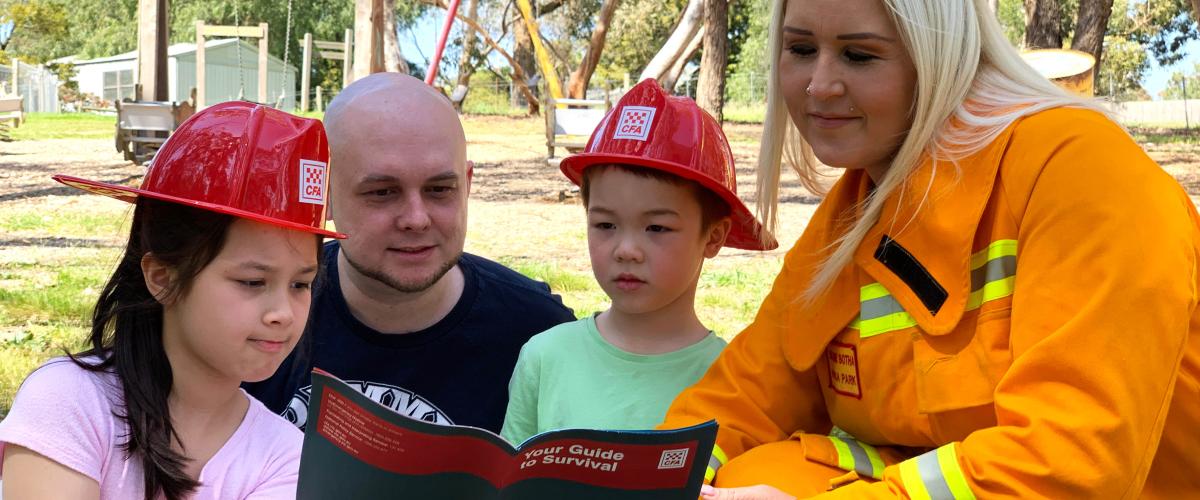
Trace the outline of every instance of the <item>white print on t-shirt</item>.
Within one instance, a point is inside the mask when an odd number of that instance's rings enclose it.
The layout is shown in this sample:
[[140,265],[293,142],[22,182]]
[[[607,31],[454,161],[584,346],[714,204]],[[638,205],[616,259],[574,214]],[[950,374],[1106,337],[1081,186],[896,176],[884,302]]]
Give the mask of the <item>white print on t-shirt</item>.
[[[346,384],[356,388],[371,399],[399,413],[427,422],[443,425],[454,425],[449,417],[432,403],[411,391],[395,386],[384,384],[351,380],[346,380]],[[304,429],[307,421],[312,389],[311,385],[299,389],[290,402],[288,407],[281,415],[299,428]]]

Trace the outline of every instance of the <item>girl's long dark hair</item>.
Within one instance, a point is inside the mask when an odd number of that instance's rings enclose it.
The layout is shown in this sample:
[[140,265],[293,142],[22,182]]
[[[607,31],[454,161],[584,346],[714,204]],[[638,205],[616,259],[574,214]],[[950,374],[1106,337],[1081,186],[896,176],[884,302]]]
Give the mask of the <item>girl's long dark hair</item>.
[[124,398],[123,406],[114,405],[116,417],[128,424],[128,440],[122,445],[128,459],[137,458],[143,467],[145,500],[157,499],[160,493],[169,500],[183,499],[200,484],[184,472],[188,457],[172,448],[172,441],[180,441],[172,425],[168,402],[173,380],[172,371],[163,346],[163,306],[147,289],[141,266],[142,257],[149,253],[173,271],[174,275],[169,288],[159,299],[170,301],[186,292],[198,273],[212,261],[220,251],[234,217],[209,211],[142,197],[136,203],[128,243],[116,269],[101,293],[93,313],[89,350],[70,357],[82,369],[97,372],[116,373]]

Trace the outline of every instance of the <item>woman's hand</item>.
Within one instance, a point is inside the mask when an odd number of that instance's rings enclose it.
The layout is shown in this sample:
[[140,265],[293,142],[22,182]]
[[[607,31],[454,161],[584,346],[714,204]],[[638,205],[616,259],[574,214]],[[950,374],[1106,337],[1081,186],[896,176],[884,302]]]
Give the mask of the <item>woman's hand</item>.
[[715,488],[708,485],[703,485],[701,491],[701,500],[795,500],[795,497],[787,494],[771,486],[765,485],[759,485],[747,487],[731,488]]

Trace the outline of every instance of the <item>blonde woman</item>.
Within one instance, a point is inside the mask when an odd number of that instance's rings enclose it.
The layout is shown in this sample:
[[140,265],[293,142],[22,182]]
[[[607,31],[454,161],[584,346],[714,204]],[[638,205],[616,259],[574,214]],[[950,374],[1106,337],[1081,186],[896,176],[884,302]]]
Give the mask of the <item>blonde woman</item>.
[[794,246],[754,322],[731,343],[702,380],[675,400],[663,426],[678,427],[715,417],[721,426],[704,493],[707,498],[767,499],[818,496],[822,498],[1200,498],[1200,312],[1197,307],[1200,224],[1190,199],[1096,103],[1065,94],[1022,62],[982,0],[780,0],[774,7],[772,79],[758,176],[761,218],[774,227],[782,161],[816,188],[816,161],[845,169]]

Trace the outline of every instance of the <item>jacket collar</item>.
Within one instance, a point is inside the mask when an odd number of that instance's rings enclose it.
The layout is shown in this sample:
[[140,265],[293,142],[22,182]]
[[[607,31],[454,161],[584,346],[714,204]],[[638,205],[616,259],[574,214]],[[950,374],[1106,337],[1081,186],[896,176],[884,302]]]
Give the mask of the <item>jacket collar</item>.
[[[962,318],[971,289],[970,262],[977,230],[994,188],[1001,159],[1011,133],[1011,126],[983,149],[954,163],[923,161],[903,188],[889,197],[878,222],[871,229],[854,255],[854,265],[846,267],[824,295],[811,303],[796,301],[791,325],[811,327],[809,331],[784,337],[794,362],[809,368],[826,346],[860,312],[859,291],[864,282],[880,282],[922,329],[931,336],[950,333]],[[815,257],[800,260],[814,268],[831,249],[831,245],[848,226],[851,218],[846,215],[859,210],[871,187],[870,177],[862,170],[851,170],[843,174],[817,211],[795,249]],[[811,268],[797,274],[807,283],[813,273]]]

